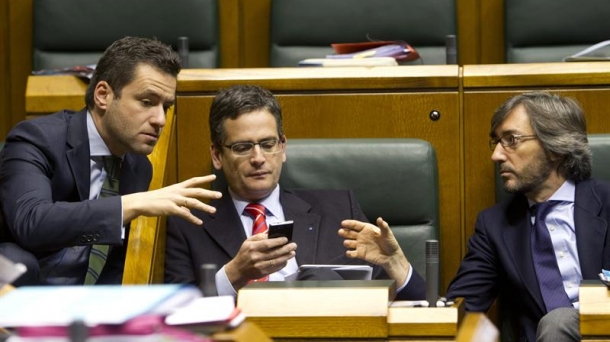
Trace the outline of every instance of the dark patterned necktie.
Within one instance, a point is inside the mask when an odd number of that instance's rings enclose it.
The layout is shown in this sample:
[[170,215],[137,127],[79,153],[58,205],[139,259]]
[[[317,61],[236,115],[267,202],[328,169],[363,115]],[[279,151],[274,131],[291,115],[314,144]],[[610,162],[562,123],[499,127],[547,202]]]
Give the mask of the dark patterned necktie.
[[[266,221],[266,208],[262,204],[256,203],[249,203],[244,210],[253,220],[252,232],[252,236],[258,234],[267,232],[268,229]],[[249,283],[254,281],[258,282],[262,281],[266,281],[270,280],[268,275],[261,278],[254,280],[249,281]]]
[[[99,197],[100,198],[115,196],[119,195],[119,182],[121,162],[120,158],[112,156],[103,156],[104,169],[106,172],[106,176]],[[85,285],[90,285],[95,284],[105,265],[109,249],[109,245],[92,245],[89,257],[89,263],[87,273],[85,280]]]
[[532,210],[535,215],[535,220],[531,235],[531,247],[534,264],[537,277],[542,296],[548,313],[556,308],[563,307],[572,307],[571,303],[565,291],[562,280],[550,234],[545,222],[545,218],[551,210],[560,201],[548,201],[532,206]]

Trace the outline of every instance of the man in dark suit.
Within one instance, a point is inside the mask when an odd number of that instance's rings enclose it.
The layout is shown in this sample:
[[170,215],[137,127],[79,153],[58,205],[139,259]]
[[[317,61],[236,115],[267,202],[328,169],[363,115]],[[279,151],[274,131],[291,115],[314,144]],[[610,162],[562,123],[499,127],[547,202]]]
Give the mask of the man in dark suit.
[[[213,212],[214,208],[203,203],[199,199],[218,198],[220,193],[199,188],[215,176],[201,177],[154,191],[146,192],[152,175],[152,167],[146,156],[151,153],[164,127],[166,112],[175,103],[176,79],[180,69],[178,56],[170,47],[155,40],[127,37],[113,43],[100,58],[85,97],[87,108],[77,112],[62,111],[51,115],[19,123],[10,132],[0,156],[0,253],[17,262],[23,262],[28,268],[26,275],[18,280],[17,285],[56,284],[83,284],[88,273],[93,276],[91,283],[121,283],[130,221],[139,216],[178,215],[195,224],[202,223],[184,207]],[[118,195],[99,197],[109,172],[104,165],[104,160],[112,156],[116,157],[115,167],[120,167]],[[107,258],[99,272],[88,265],[93,245],[110,246],[101,256]]]
[[[610,217],[610,184],[591,179],[591,152],[588,144],[584,114],[578,104],[570,99],[541,92],[522,94],[507,100],[495,113],[492,119],[490,147],[493,151],[492,160],[497,163],[505,190],[515,195],[508,200],[483,211],[478,216],[474,234],[468,242],[468,251],[447,292],[448,298],[465,297],[467,311],[486,312],[498,295],[503,332],[511,329],[515,334],[514,341],[580,341],[578,315],[579,301],[578,288],[582,279],[598,279],[601,268],[610,269],[610,235],[607,228]],[[539,212],[544,205],[548,208],[546,218],[531,212],[534,207]],[[541,234],[547,235],[546,243]]]
[[[377,227],[369,224],[365,227],[355,221],[341,221],[347,219],[366,221],[365,217],[351,191],[321,190],[287,190],[278,186],[282,165],[287,159],[285,151],[287,140],[283,132],[281,110],[277,101],[269,91],[255,86],[235,86],[219,92],[211,106],[209,119],[212,145],[211,152],[214,168],[222,171],[229,185],[221,199],[210,202],[218,211],[214,214],[193,211],[204,223],[203,230],[180,218],[169,218],[167,227],[165,281],[175,283],[199,283],[198,271],[201,264],[215,264],[220,268],[214,278],[219,295],[233,295],[249,282],[256,280],[280,281],[297,270],[300,264],[355,264],[370,263],[374,265],[374,277],[388,277],[395,280],[399,289],[398,299],[425,299],[425,286],[421,277],[411,267],[386,223],[379,218]],[[286,237],[268,238],[266,233],[257,233],[259,226],[287,220],[294,220],[294,231],[291,243]],[[356,246],[356,240],[364,238],[370,243]],[[258,208],[255,215],[250,208]]]

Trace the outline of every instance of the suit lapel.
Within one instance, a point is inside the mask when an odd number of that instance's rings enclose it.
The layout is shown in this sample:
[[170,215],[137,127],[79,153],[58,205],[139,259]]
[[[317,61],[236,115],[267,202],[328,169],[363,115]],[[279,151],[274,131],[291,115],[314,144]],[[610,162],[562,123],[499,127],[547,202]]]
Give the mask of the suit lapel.
[[68,123],[66,156],[77,188],[80,200],[85,200],[89,198],[90,184],[90,153],[86,119],[87,111],[83,110],[74,114],[72,118]]
[[214,241],[225,251],[230,258],[233,258],[238,252],[241,246],[246,239],[246,235],[244,231],[242,223],[233,203],[230,195],[225,191],[221,200],[212,201],[210,204],[218,209],[214,215],[206,214],[201,217],[204,221],[204,228]]
[[310,212],[311,206],[307,203],[289,191],[281,191],[280,196],[280,201],[283,207],[285,219],[294,221],[293,236],[293,240],[297,245],[296,257],[298,265],[311,264],[316,262],[315,258],[318,238],[320,233],[320,215]]
[[577,247],[582,275],[584,279],[596,279],[602,267],[602,255],[608,224],[605,220],[599,217],[602,207],[602,205],[592,186],[591,181],[584,181],[577,184],[576,191],[574,213]]
[[538,281],[534,267],[531,249],[531,231],[532,227],[527,200],[524,196],[517,196],[507,207],[508,228],[503,232],[504,242],[509,255],[513,261],[515,269],[522,279],[523,283],[542,312],[546,310],[541,293],[539,288]]

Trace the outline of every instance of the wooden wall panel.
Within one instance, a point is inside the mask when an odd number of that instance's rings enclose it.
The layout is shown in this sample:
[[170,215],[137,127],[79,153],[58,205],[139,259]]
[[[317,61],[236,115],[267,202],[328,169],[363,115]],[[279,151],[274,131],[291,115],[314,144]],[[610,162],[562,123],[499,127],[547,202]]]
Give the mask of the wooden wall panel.
[[7,101],[3,108],[6,108],[0,126],[0,140],[4,140],[10,128],[20,121],[25,120],[25,93],[27,78],[31,72],[32,58],[32,0],[2,0],[2,5],[8,14],[7,20],[2,23],[8,23],[7,30],[3,36],[6,39],[3,44],[6,44],[7,48],[2,50],[7,68],[5,74],[6,80],[2,82],[9,85],[5,91],[8,96]]
[[224,68],[232,68],[241,67],[240,63],[242,58],[240,51],[240,46],[242,37],[240,17],[240,7],[239,0],[218,0],[219,12],[219,19],[218,17],[219,29],[220,61],[220,66]]
[[0,141],[3,140],[10,127],[10,105],[11,101],[10,92],[10,79],[9,74],[10,70],[9,59],[9,46],[8,42],[9,28],[9,13],[8,0],[0,0]]
[[480,42],[480,58],[477,63],[484,64],[505,63],[504,30],[504,0],[480,0],[480,14],[478,19]]
[[250,68],[269,67],[270,45],[270,22],[271,0],[238,0],[240,3],[240,19],[241,29],[240,33],[242,38],[240,48],[240,53],[241,59],[240,67]]

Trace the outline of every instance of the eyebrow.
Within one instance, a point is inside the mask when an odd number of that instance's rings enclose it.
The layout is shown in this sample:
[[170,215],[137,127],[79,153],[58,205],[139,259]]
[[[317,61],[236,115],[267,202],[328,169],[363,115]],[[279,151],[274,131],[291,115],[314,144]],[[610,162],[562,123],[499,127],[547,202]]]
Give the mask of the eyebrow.
[[[155,91],[151,90],[144,90],[143,92],[139,93],[136,94],[137,97],[142,98],[153,98],[158,101],[162,99],[164,96]],[[176,97],[174,96],[169,100],[167,101],[163,101],[163,104],[167,106],[172,106],[174,105],[176,101]]]
[[521,134],[525,135],[525,134],[513,129],[508,129],[510,130],[501,131],[499,136],[494,133],[492,133],[490,134],[490,138],[496,138],[508,135]]

